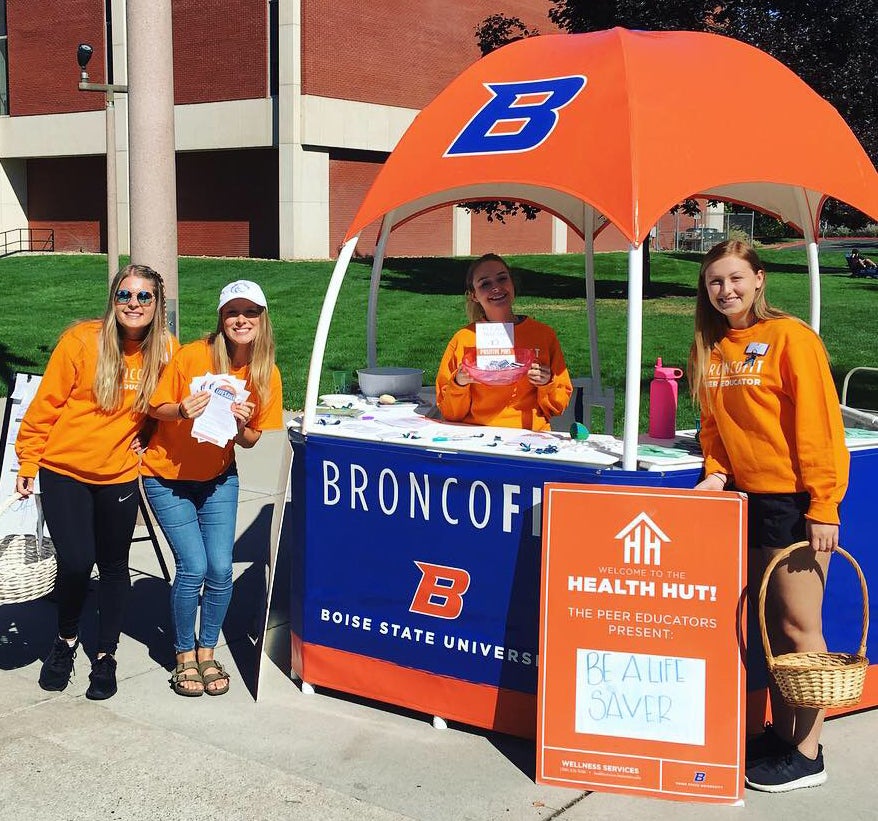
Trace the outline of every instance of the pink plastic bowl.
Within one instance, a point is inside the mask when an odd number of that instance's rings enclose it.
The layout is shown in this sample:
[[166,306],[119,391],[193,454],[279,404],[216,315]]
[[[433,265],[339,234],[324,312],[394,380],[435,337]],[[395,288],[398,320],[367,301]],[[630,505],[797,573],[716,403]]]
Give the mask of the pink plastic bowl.
[[513,384],[525,376],[534,360],[534,350],[527,348],[514,348],[514,360],[517,364],[511,367],[499,369],[481,369],[476,366],[476,348],[468,348],[465,352],[462,367],[471,378],[480,384],[505,386]]

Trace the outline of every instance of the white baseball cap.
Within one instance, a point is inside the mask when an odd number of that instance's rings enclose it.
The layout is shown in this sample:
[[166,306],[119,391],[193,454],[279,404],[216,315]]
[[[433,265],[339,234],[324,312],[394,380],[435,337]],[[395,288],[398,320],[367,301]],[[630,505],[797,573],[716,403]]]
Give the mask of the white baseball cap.
[[267,300],[261,288],[257,283],[246,280],[238,280],[228,284],[221,291],[217,310],[220,311],[224,305],[233,300],[239,298],[246,299],[263,308],[267,308]]

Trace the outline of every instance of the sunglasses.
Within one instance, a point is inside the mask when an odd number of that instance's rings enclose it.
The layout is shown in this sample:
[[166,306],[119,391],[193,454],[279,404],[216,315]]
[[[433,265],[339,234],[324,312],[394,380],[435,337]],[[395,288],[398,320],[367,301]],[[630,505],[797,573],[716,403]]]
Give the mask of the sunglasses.
[[236,318],[241,315],[248,319],[253,319],[258,317],[262,314],[263,310],[260,306],[256,308],[249,308],[237,310],[231,309],[223,310],[222,315],[224,319]]
[[116,291],[114,298],[117,304],[127,304],[131,301],[132,297],[135,297],[139,305],[144,306],[150,305],[156,296],[151,292],[147,291],[140,291],[134,295],[130,290],[124,289],[120,289]]

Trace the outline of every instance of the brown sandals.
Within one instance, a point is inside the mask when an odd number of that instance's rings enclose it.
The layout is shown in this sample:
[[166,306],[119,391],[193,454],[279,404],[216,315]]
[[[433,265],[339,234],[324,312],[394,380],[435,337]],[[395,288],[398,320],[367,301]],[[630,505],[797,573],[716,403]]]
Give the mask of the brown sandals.
[[[210,696],[215,696],[222,695],[228,692],[230,676],[224,669],[220,662],[215,659],[208,659],[197,663],[198,668],[201,679],[204,684],[204,692]],[[215,682],[221,682],[225,685],[219,684],[212,689],[207,686]],[[214,667],[216,672],[209,673],[205,673],[205,671]]]
[[[196,682],[204,685],[204,681],[201,674],[199,666],[194,660],[183,662],[177,664],[171,678],[172,688],[176,694],[186,697],[199,697],[203,695],[206,688],[198,689],[185,686],[185,682]],[[193,669],[194,673],[186,672]]]

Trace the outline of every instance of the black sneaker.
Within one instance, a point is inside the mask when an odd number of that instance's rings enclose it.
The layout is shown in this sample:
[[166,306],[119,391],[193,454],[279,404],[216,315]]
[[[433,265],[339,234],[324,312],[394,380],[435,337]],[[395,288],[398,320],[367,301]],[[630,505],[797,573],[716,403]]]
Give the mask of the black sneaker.
[[827,774],[824,766],[822,745],[818,745],[818,755],[813,761],[794,748],[783,755],[767,759],[745,770],[745,784],[755,790],[774,793],[785,792],[801,788],[819,786],[827,780]]
[[113,656],[107,654],[93,661],[91,672],[89,676],[90,683],[85,695],[89,700],[101,700],[110,698],[117,692],[116,671],[117,663]]
[[39,677],[39,686],[43,689],[49,691],[63,691],[67,686],[73,671],[74,661],[79,643],[77,639],[72,648],[64,638],[56,637],[49,655],[42,665]]
[[788,753],[794,746],[790,743],[785,741],[775,732],[771,723],[766,723],[762,733],[746,742],[746,767],[749,768],[768,758],[774,758]]

